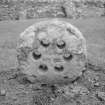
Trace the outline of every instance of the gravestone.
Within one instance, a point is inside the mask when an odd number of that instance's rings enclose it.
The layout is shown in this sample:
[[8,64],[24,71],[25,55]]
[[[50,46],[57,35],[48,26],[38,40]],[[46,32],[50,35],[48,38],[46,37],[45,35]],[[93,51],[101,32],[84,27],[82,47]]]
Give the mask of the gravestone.
[[44,20],[40,20],[40,22],[36,22],[35,24],[29,27],[24,31],[20,34],[20,37],[19,42],[17,46],[17,53],[18,51],[17,57],[18,63],[18,67],[22,72],[28,76],[32,76],[37,78],[38,80],[46,82],[51,81],[55,82],[60,81],[66,80],[68,79],[73,80],[75,79],[82,74],[83,70],[85,70],[85,65],[87,60],[86,43],[85,39],[80,31],[74,26],[70,24],[70,23],[63,20],[57,19],[52,19],[46,20],[42,19]]

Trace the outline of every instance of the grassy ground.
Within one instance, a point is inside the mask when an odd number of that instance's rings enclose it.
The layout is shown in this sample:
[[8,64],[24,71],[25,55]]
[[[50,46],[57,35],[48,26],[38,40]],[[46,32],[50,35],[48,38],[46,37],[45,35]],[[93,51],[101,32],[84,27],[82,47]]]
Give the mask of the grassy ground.
[[[82,19],[72,20],[68,20],[66,21],[70,22],[79,28],[82,33],[83,33],[87,41],[87,45],[89,56],[87,57],[91,58],[91,62],[104,66],[105,66],[105,18],[92,18],[84,19],[80,18]],[[17,41],[19,37],[19,35],[23,30],[37,21],[37,20],[23,20],[19,21],[10,21],[0,22],[0,71],[5,70],[6,70],[12,67],[16,67],[16,49],[15,51]]]

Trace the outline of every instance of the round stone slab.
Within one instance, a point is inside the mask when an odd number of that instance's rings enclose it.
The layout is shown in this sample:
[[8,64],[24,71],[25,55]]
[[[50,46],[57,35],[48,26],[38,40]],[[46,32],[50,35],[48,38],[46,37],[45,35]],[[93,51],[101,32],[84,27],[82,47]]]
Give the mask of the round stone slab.
[[40,21],[29,27],[23,32],[20,35],[20,39],[17,48],[18,55],[17,53],[18,66],[24,74],[26,74],[30,76],[34,76],[40,79],[45,80],[51,80],[55,81],[65,79],[66,77],[66,79],[70,78],[71,80],[72,78],[74,79],[81,75],[83,70],[85,69],[85,66],[87,58],[86,45],[86,41],[81,32],[75,27],[68,22],[58,19],[51,19],[47,20],[44,20]]

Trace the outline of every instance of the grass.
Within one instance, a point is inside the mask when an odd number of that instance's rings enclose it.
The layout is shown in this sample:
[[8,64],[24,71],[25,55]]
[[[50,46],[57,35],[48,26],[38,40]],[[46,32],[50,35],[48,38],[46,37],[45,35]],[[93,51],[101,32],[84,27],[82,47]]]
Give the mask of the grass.
[[[83,34],[87,41],[88,56],[91,62],[101,65],[105,67],[105,18],[99,17],[97,18],[89,18],[83,19],[71,20],[67,19],[68,22],[70,22],[77,27],[78,27]],[[17,62],[16,59],[16,49],[15,51],[17,41],[19,37],[19,35],[23,30],[37,21],[39,20],[30,20],[12,21],[4,21],[0,22],[0,71],[10,69],[12,67],[16,67]]]

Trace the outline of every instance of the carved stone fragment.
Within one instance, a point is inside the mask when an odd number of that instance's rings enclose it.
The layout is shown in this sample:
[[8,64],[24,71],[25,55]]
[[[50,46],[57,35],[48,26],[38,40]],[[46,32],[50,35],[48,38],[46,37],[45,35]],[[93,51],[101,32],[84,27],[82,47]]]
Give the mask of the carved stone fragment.
[[86,43],[85,39],[80,31],[75,27],[68,22],[58,19],[50,19],[48,20],[42,20],[29,27],[23,32],[20,35],[20,40],[17,47],[17,52],[18,52],[17,56],[18,62],[18,66],[22,71],[23,73],[28,75],[31,76],[33,75],[42,80],[53,80],[55,81],[60,80],[65,78],[63,77],[72,78],[70,79],[75,78],[81,75],[83,70],[85,69],[86,60],[87,56],[86,47]]

